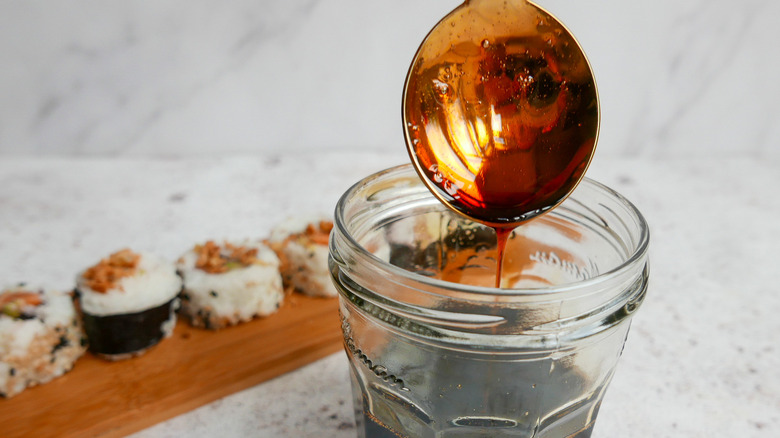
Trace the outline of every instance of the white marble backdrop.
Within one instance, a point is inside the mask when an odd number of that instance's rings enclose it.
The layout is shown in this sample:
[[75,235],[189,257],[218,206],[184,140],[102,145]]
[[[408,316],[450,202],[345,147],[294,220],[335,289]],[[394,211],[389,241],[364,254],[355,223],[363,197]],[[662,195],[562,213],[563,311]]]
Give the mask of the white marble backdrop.
[[[403,149],[399,100],[404,76],[418,43],[437,20],[460,2],[456,0],[265,0],[183,1],[1,0],[0,15],[0,154],[110,155],[271,154],[316,150],[365,148],[369,150]],[[659,158],[719,154],[745,154],[780,158],[780,59],[780,2],[769,0],[642,0],[539,0],[541,4],[563,19],[583,44],[595,69],[602,100],[602,128],[598,153]]]

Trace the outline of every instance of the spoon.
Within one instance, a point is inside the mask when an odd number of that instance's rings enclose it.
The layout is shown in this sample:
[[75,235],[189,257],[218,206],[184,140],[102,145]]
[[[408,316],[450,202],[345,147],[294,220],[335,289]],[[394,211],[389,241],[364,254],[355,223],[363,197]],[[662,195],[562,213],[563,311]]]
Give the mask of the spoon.
[[424,182],[439,200],[454,211],[496,229],[497,233],[507,235],[514,227],[554,208],[570,194],[582,178],[595,150],[599,125],[599,106],[594,76],[583,51],[570,32],[554,16],[527,0],[467,0],[441,20],[430,32],[419,47],[406,78],[402,107],[407,147],[414,166]]

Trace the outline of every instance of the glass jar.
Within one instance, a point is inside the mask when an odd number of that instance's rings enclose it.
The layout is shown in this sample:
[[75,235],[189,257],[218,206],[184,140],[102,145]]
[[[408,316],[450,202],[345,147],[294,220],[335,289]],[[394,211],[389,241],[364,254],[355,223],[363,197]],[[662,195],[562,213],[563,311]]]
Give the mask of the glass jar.
[[501,289],[494,288],[496,240],[494,231],[451,212],[430,194],[410,165],[404,165],[369,176],[348,190],[338,203],[330,246],[330,271],[340,295],[340,310],[346,352],[349,358],[359,437],[377,438],[390,437],[588,437],[627,336],[631,318],[643,300],[648,282],[647,250],[649,241],[648,226],[637,209],[621,195],[586,178],[566,201],[551,212],[515,229],[508,242]]

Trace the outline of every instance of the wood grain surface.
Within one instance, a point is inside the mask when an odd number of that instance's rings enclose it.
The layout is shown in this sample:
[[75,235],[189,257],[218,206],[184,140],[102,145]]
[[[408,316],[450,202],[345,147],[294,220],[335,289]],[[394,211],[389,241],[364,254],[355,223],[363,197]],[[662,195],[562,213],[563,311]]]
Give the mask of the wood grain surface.
[[342,344],[337,299],[310,298],[293,293],[277,314],[241,325],[214,332],[191,327],[179,320],[173,335],[140,357],[118,362],[107,362],[88,353],[77,361],[72,371],[48,384],[28,389],[12,399],[0,399],[0,437],[120,437],[142,429],[215,400],[285,373],[339,350]]

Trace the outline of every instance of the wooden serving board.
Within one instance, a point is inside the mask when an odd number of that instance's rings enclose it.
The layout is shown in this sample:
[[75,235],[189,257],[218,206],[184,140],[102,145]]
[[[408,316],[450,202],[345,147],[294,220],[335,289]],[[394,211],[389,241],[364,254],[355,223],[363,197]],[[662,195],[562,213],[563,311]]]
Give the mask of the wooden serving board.
[[118,362],[108,362],[86,353],[69,373],[44,385],[30,388],[10,399],[0,399],[0,435],[7,437],[119,437],[132,433],[220,398],[290,371],[341,349],[342,339],[339,323],[337,299],[310,298],[293,293],[277,313],[265,318],[215,332],[189,327],[186,322],[178,321],[173,335],[140,357]]

